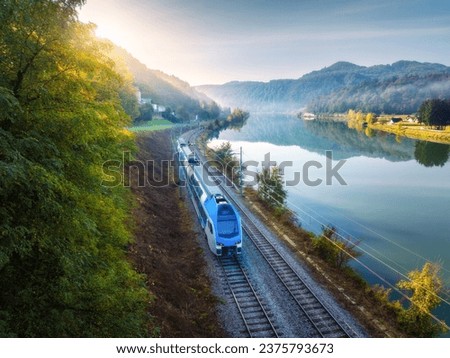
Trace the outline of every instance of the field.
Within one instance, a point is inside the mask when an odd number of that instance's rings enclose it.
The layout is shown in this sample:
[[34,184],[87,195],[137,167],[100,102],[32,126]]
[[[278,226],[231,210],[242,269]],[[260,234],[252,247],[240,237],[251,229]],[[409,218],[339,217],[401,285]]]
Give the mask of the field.
[[144,122],[141,124],[134,126],[130,127],[129,130],[135,132],[139,132],[158,131],[172,128],[175,124],[165,119],[152,119],[154,120]]

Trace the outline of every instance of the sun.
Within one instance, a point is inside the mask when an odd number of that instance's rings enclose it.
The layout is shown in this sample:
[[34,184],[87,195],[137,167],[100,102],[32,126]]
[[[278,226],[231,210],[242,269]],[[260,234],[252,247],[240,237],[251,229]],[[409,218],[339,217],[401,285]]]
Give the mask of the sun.
[[112,26],[102,24],[104,25],[97,25],[97,27],[95,31],[96,36],[100,38],[104,38],[109,40],[118,45],[123,45],[123,42],[126,42],[126,37],[123,31],[117,26],[112,25]]

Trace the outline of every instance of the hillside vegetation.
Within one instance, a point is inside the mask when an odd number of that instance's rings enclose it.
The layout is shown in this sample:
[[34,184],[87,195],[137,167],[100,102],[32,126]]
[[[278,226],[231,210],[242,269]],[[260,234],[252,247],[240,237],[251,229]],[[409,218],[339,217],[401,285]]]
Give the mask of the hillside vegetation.
[[134,85],[141,91],[142,98],[147,99],[151,99],[152,103],[161,105],[170,109],[170,113],[174,112],[177,119],[184,120],[195,119],[196,115],[203,119],[214,119],[218,117],[220,113],[220,109],[215,102],[204,94],[200,93],[193,88],[186,82],[174,76],[169,75],[161,71],[150,69],[123,49],[112,44],[113,48],[111,54],[116,62],[121,62],[124,66],[133,76]]
[[130,114],[124,110],[137,107],[130,76],[120,76],[113,61],[106,54],[108,46],[94,37],[94,26],[79,23],[75,9],[85,1],[42,0],[38,1],[6,0],[1,3],[0,20],[0,67],[3,71],[0,80],[0,337],[138,337],[147,335],[147,306],[150,299],[144,279],[133,270],[126,256],[126,250],[131,241],[129,209],[131,203],[129,194],[122,185],[109,185],[102,169],[105,162],[122,163],[122,152],[134,150],[134,137],[123,128],[130,123]]
[[303,110],[319,113],[342,113],[352,109],[360,110],[364,112],[385,113],[411,113],[416,112],[423,101],[429,98],[450,98],[450,68],[440,64],[422,63],[411,61],[400,61],[390,65],[380,65],[369,67],[360,66],[346,62],[339,62],[329,67],[305,75],[298,79],[280,80],[274,80],[267,83],[259,82],[230,82],[223,85],[208,85],[195,87],[199,90],[215,100],[220,104],[226,106],[234,105],[255,112],[296,112]]

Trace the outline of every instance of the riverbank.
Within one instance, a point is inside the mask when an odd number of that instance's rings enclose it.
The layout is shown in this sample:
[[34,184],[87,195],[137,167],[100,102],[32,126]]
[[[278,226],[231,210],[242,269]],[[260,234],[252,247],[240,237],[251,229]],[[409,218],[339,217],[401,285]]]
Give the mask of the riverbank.
[[[372,337],[406,337],[397,326],[396,317],[393,313],[387,300],[383,300],[352,268],[337,269],[319,257],[313,248],[312,241],[314,234],[301,228],[289,212],[281,214],[264,203],[253,189],[245,188],[244,202],[251,211],[266,225],[269,230],[292,250],[300,262],[304,263],[310,270],[314,279],[326,288],[344,308],[352,314],[365,328]],[[206,153],[210,160],[214,160],[212,150],[206,145],[207,138],[204,134],[199,142],[202,152]]]
[[448,128],[445,130],[436,130],[425,127],[417,124],[411,123],[405,123],[401,122],[396,124],[390,124],[378,123],[368,124],[368,128],[372,129],[386,132],[391,133],[396,135],[418,140],[427,141],[444,144],[450,144],[450,129]]
[[289,246],[299,259],[309,267],[315,279],[328,289],[344,308],[348,310],[366,329],[372,337],[406,337],[404,333],[399,329],[392,309],[387,302],[354,271],[350,268],[339,269],[331,265],[319,257],[313,248],[312,243],[313,234],[299,227],[288,212],[281,215],[277,211],[272,209],[258,197],[257,193],[253,189],[245,188],[245,196],[254,213],[283,241]]

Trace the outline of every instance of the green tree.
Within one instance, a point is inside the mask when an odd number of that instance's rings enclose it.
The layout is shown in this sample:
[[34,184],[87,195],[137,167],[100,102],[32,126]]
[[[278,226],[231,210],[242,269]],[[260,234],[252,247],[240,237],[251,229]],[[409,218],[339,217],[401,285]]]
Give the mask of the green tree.
[[271,206],[275,208],[284,208],[287,195],[287,191],[284,187],[283,179],[278,167],[275,166],[270,168],[268,167],[264,167],[261,172],[257,174],[258,189],[258,193],[259,197]]
[[166,107],[166,108],[163,113],[162,111],[162,116],[163,118],[175,123],[178,122],[179,122],[178,118],[176,117],[173,111],[170,107]]
[[420,107],[418,112],[420,120],[425,124],[431,126],[444,126],[450,124],[450,101],[447,101],[439,99],[430,99],[423,102]]
[[140,114],[136,119],[135,121],[138,122],[148,121],[152,120],[153,114],[154,114],[154,110],[152,104],[148,103],[144,103],[146,104],[142,104],[139,108]]
[[3,0],[0,13],[0,105],[0,288],[0,336],[49,337],[146,336],[146,306],[149,299],[142,278],[132,269],[125,256],[125,250],[131,239],[131,233],[127,225],[130,197],[123,187],[106,188],[101,185],[103,179],[102,164],[108,160],[121,160],[123,151],[133,149],[133,136],[123,128],[131,121],[124,109],[121,93],[126,92],[127,81],[116,72],[114,63],[107,55],[108,45],[95,39],[92,25],[81,24],[76,17],[76,7],[85,2],[70,0]]
[[230,142],[224,142],[218,147],[214,149],[214,153],[215,159],[219,165],[222,172],[226,173],[229,178],[231,178],[234,182],[238,179],[236,175],[236,169],[239,168],[239,163],[236,159],[232,150]]
[[335,227],[331,226],[322,227],[322,234],[313,238],[313,248],[321,258],[328,262],[337,268],[342,269],[347,266],[348,261],[355,257],[361,256],[360,254],[356,249],[358,242],[351,241],[350,239],[346,240],[340,236]]
[[423,267],[421,271],[417,270],[412,271],[408,275],[409,280],[401,280],[397,285],[400,289],[405,290],[410,293],[410,305],[407,309],[400,312],[399,319],[400,323],[408,334],[415,337],[429,337],[434,336],[448,329],[444,322],[436,321],[431,315],[432,310],[438,306],[441,301],[439,295],[443,287],[442,280],[439,275],[440,268],[437,264],[427,263]]
[[206,106],[206,110],[208,111],[210,120],[211,119],[214,119],[219,117],[221,113],[221,110],[217,103],[213,101]]
[[234,160],[234,157],[232,149],[231,144],[230,142],[225,142],[215,149],[214,150],[215,154],[215,158],[220,162],[226,164]]
[[210,102],[202,102],[201,105],[201,110],[197,113],[199,120],[207,120],[216,119],[220,117],[221,111],[220,107],[218,106],[216,102],[212,101]]

